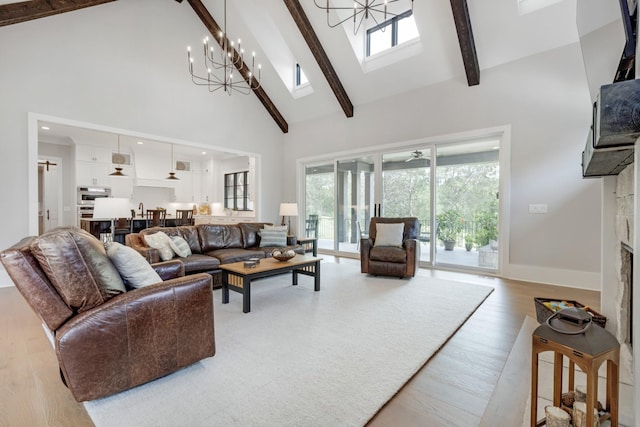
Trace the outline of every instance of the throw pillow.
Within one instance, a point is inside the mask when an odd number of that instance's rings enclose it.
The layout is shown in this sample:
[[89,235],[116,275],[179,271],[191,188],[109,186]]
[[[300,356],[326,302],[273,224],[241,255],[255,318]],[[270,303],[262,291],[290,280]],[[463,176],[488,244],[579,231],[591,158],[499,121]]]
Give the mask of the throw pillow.
[[170,246],[175,253],[180,257],[187,257],[193,254],[188,244],[185,239],[179,236],[174,236],[170,238]]
[[162,282],[162,280],[158,274],[142,255],[132,248],[121,244],[117,242],[110,242],[105,245],[107,254],[127,286],[135,289]]
[[404,223],[376,223],[376,236],[374,244],[374,247],[381,246],[387,246],[402,247],[403,239]]
[[271,247],[275,246],[279,247],[283,247],[287,245],[287,240],[286,231],[272,230],[265,229],[258,231],[261,237],[260,242],[260,247]]
[[151,247],[159,250],[160,254],[160,258],[164,261],[170,260],[174,257],[174,253],[170,245],[171,239],[164,232],[160,231],[153,234],[145,234],[144,239],[147,245]]
[[284,225],[278,225],[280,226],[275,225],[265,224],[263,228],[266,230],[283,231],[288,231],[288,226]]

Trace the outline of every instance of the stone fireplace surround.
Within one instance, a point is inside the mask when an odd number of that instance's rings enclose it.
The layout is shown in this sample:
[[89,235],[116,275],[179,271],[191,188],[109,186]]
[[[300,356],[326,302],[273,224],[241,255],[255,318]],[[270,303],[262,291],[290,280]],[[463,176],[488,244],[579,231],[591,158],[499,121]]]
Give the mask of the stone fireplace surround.
[[[614,334],[621,344],[620,365],[620,382],[627,384],[633,384],[633,361],[632,348],[629,343],[630,337],[630,328],[631,290],[632,282],[631,277],[634,246],[634,166],[632,163],[618,175],[615,190],[615,216],[614,263],[613,269],[617,277],[612,287],[603,283],[601,298],[603,309],[603,313],[608,319],[607,330]],[[613,301],[613,303],[605,304],[605,301]],[[637,314],[638,307],[634,310]]]

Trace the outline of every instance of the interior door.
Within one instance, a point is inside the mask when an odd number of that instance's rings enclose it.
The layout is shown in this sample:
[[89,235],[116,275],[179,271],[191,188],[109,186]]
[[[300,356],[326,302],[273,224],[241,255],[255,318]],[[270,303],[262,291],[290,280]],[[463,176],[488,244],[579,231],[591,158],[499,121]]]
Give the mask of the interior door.
[[47,159],[39,162],[38,172],[39,180],[39,233],[41,234],[50,230],[58,226],[60,221],[61,211],[61,177],[59,165],[62,159]]

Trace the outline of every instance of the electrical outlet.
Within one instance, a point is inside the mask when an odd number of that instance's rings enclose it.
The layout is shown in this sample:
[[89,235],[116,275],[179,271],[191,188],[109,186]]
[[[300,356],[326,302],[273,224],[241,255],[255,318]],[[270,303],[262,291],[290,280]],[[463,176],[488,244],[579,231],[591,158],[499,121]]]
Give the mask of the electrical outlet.
[[544,214],[548,213],[548,205],[546,204],[529,204],[528,208],[528,212],[531,214]]

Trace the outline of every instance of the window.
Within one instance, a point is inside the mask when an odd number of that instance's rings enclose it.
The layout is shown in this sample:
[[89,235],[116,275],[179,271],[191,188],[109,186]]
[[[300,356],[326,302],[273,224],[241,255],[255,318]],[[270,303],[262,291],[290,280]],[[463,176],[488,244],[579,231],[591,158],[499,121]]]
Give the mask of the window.
[[367,30],[366,39],[366,57],[371,56],[397,45],[413,39],[419,37],[414,17],[411,10],[409,10]]
[[242,171],[244,172],[229,173],[224,175],[225,188],[224,189],[224,207],[233,210],[246,211],[250,210],[248,203],[248,171]]
[[302,86],[308,84],[308,80],[301,67],[299,64],[296,64],[295,83],[296,87]]

